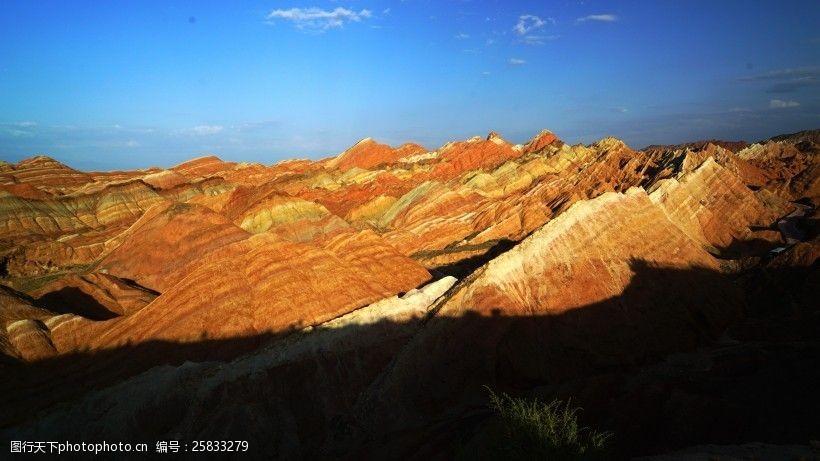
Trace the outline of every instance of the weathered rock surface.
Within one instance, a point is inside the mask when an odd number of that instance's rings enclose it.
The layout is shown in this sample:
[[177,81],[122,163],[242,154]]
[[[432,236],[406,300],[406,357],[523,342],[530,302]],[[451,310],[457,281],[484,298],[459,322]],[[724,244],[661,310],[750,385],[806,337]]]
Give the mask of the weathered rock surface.
[[158,206],[148,211],[126,231],[105,243],[111,250],[102,257],[98,267],[118,277],[132,280],[145,287],[162,292],[187,275],[189,265],[206,256],[211,252],[225,245],[247,238],[249,234],[229,221],[226,217],[202,206],[180,203]]
[[[514,247],[483,266],[461,284],[438,309],[436,318],[402,351],[390,373],[381,381],[373,399],[394,403],[376,425],[419,419],[418,411],[440,410],[480,398],[481,385],[513,387],[528,383],[549,383],[580,376],[597,367],[615,367],[643,361],[672,351],[690,349],[708,338],[715,338],[740,312],[740,296],[728,281],[707,276],[718,271],[719,263],[669,219],[643,190],[633,188],[624,194],[608,193],[589,201],[579,202]],[[711,297],[719,291],[720,299]]]
[[786,214],[789,210],[784,208],[768,209],[749,188],[744,185],[739,176],[720,166],[713,157],[709,157],[694,170],[683,174],[679,179],[672,178],[661,181],[651,195],[653,201],[660,204],[667,216],[692,239],[705,245],[720,248],[727,248],[735,241],[740,241],[752,238],[752,227],[767,227],[780,216]]
[[409,143],[403,145],[395,149],[385,144],[381,144],[370,138],[365,138],[335,158],[327,162],[327,167],[332,168],[336,168],[342,171],[346,171],[353,168],[370,169],[388,164],[392,164],[403,158],[408,157],[426,152],[425,148],[417,144]]
[[156,298],[158,293],[106,273],[98,272],[83,274],[71,274],[56,280],[30,292],[37,305],[56,313],[73,313],[90,319],[103,320],[123,315],[129,315],[143,308]]
[[268,333],[281,333],[325,322],[389,295],[410,290],[429,280],[430,276],[423,267],[397,252],[371,231],[357,233],[342,233],[318,246],[285,241],[270,234],[260,234],[222,246],[187,266],[177,282],[163,290],[162,295],[141,310],[125,318],[110,320],[104,332],[87,338],[92,348],[99,348],[152,340],[192,341],[207,338],[221,338]]

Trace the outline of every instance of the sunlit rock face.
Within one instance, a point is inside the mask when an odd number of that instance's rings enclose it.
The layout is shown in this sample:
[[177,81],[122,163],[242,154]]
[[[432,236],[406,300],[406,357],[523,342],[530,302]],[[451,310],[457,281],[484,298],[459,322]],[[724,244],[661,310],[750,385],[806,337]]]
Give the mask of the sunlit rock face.
[[105,243],[110,250],[104,254],[99,263],[99,269],[116,276],[132,280],[145,287],[159,291],[164,291],[172,286],[181,278],[187,275],[187,266],[223,246],[246,238],[250,235],[229,221],[226,217],[202,206],[182,203],[177,203],[153,207],[127,230]]
[[[238,436],[248,427],[282,421],[274,435],[256,440],[269,457],[310,457],[355,439],[358,430],[399,451],[431,436],[429,428],[458,423],[486,399],[482,385],[527,391],[581,379],[602,370],[616,372],[717,342],[754,302],[738,287],[749,268],[766,268],[768,282],[777,270],[810,270],[819,258],[815,211],[819,196],[817,133],[807,132],[752,144],[714,141],[636,149],[613,137],[588,145],[568,145],[546,129],[524,144],[513,144],[497,133],[451,142],[433,150],[411,143],[395,147],[366,138],[335,157],[317,161],[293,160],[271,165],[227,162],[210,155],[169,168],[114,172],[80,172],[42,156],[0,168],[0,366],[10,366],[17,382],[47,386],[50,365],[64,370],[49,393],[3,388],[17,403],[0,422],[29,434],[64,427],[69,435],[117,439],[145,433],[146,421],[162,420],[163,427],[195,436]],[[813,300],[812,289],[784,283],[779,292]],[[23,425],[31,408],[52,415]],[[217,417],[221,424],[197,424]]]
[[671,178],[659,182],[652,193],[652,200],[659,204],[670,219],[688,235],[700,243],[720,248],[727,247],[734,241],[750,239],[754,233],[749,228],[756,227],[765,228],[780,216],[784,215],[788,210],[780,207],[770,210],[742,181],[740,177],[717,163],[713,157],[709,157],[696,167],[692,167],[678,178]]
[[[56,315],[48,310],[39,308],[34,305],[34,301],[31,297],[4,286],[0,286],[0,328],[0,359],[21,359],[26,360],[40,358],[50,355],[53,350],[50,340],[44,342],[40,326],[42,321]],[[11,327],[16,324],[15,328]]]
[[[284,333],[325,322],[392,294],[408,292],[430,279],[430,275],[422,266],[399,253],[371,231],[338,233],[332,238],[311,244],[297,243],[281,239],[269,233],[257,235],[227,244],[188,264],[183,270],[184,275],[152,302],[131,315],[107,321],[106,326],[81,324],[71,329],[71,344],[77,343],[76,335],[89,335],[84,342],[94,347],[108,347],[154,340],[189,341],[269,333]],[[55,337],[59,348],[67,349],[73,346],[65,346]]]
[[4,184],[27,184],[46,191],[61,192],[80,187],[93,181],[91,175],[77,171],[52,159],[45,156],[37,156],[23,161],[15,165],[8,165],[0,168],[0,181]]
[[597,366],[616,366],[635,363],[676,350],[685,350],[717,336],[740,313],[741,297],[735,287],[719,276],[719,262],[707,253],[700,242],[687,236],[643,190],[635,187],[622,194],[610,192],[591,200],[577,203],[506,252],[488,262],[457,287],[437,311],[438,322],[431,322],[400,355],[398,363],[373,397],[402,403],[383,416],[382,425],[397,419],[419,417],[417,409],[441,408],[454,402],[468,402],[477,396],[449,384],[454,381],[471,382],[470,391],[480,390],[480,384],[518,386],[528,382],[547,383],[578,376]]
[[814,136],[795,136],[795,142],[786,137],[781,140],[754,144],[745,149],[738,152],[737,156],[753,165],[768,172],[766,184],[766,188],[792,200],[797,200],[806,196],[816,207],[820,200],[820,159],[818,155],[820,151],[820,141],[815,131]]
[[413,156],[427,151],[423,146],[417,144],[411,143],[404,144],[394,149],[388,145],[379,143],[371,138],[365,138],[338,156],[330,160],[326,163],[326,167],[345,171],[355,168],[368,169],[396,163],[400,159]]

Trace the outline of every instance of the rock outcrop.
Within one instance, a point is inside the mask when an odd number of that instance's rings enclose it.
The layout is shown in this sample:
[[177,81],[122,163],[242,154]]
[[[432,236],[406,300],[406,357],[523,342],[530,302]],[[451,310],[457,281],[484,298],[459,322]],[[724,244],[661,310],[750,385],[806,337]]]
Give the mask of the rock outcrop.
[[91,347],[99,348],[152,340],[195,341],[199,339],[246,336],[264,333],[280,334],[325,322],[392,294],[409,291],[431,278],[425,268],[401,255],[369,230],[357,233],[343,233],[325,241],[319,246],[285,241],[267,232],[224,245],[185,267],[174,283],[163,288],[163,293],[150,304],[128,317],[111,320],[103,333],[96,333],[87,339]]
[[121,278],[132,280],[144,287],[161,292],[171,287],[188,273],[190,264],[206,256],[211,252],[225,245],[245,239],[250,235],[229,221],[226,217],[200,205],[178,203],[157,206],[147,212],[127,230],[105,243],[111,249],[102,258],[99,264],[99,269]]

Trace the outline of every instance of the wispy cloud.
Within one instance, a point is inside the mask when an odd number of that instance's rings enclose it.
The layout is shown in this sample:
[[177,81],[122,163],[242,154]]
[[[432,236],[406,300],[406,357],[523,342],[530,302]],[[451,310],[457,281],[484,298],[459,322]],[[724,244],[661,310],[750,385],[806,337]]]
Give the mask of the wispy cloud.
[[820,66],[806,66],[808,67],[791,68],[775,70],[758,74],[741,77],[737,80],[745,82],[764,82],[770,84],[766,90],[767,93],[792,93],[802,88],[820,86]]
[[525,35],[542,27],[548,22],[555,23],[554,18],[549,18],[543,19],[535,15],[526,14],[527,15],[520,15],[518,21],[512,30],[519,35]]
[[525,44],[530,45],[542,45],[549,41],[557,40],[561,35],[525,35],[520,41]]
[[593,14],[595,15],[590,15],[582,17],[576,19],[576,23],[593,22],[615,22],[618,20],[618,16],[614,14]]
[[820,72],[820,66],[805,66],[807,67],[791,68],[775,70],[753,75],[741,77],[739,80],[744,81],[779,80],[789,78],[816,77]]
[[341,28],[345,23],[354,22],[359,22],[363,19],[372,17],[372,11],[364,9],[357,12],[346,8],[338,7],[332,10],[326,10],[316,7],[308,8],[291,8],[286,10],[282,9],[273,10],[266,18],[269,21],[280,19],[293,22],[297,28],[308,31],[321,32],[335,28]]
[[455,38],[460,39],[466,39],[470,38],[470,35],[465,33],[460,33],[456,35]]
[[789,100],[789,101],[777,99],[772,99],[769,103],[769,109],[778,109],[791,108],[800,106],[799,102]]
[[522,59],[516,58],[510,58],[508,62],[512,65],[523,65],[527,63],[527,61]]
[[202,136],[212,135],[220,133],[224,130],[224,127],[220,125],[199,125],[190,128],[179,130],[177,131],[181,134],[191,135]]
[[4,136],[9,136],[15,138],[29,138],[35,136],[36,131],[39,129],[39,123],[32,121],[18,121],[20,122],[0,123],[0,137]]
[[529,45],[542,45],[547,41],[557,39],[558,35],[542,35],[533,33],[543,27],[548,23],[555,24],[556,20],[550,17],[544,18],[534,15],[526,14],[528,15],[521,15],[512,30],[521,37],[519,42]]
[[32,137],[33,133],[25,129],[17,128],[15,124],[7,124],[3,125],[0,125],[0,138],[4,135],[16,138]]

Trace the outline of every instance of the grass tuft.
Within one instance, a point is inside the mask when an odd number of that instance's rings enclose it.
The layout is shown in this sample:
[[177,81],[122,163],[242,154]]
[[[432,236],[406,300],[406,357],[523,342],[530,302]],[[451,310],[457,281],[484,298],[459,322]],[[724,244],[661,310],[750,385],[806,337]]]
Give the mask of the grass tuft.
[[589,460],[606,458],[607,444],[613,434],[606,432],[599,432],[579,425],[577,413],[580,409],[572,407],[570,402],[564,403],[558,399],[547,404],[536,399],[532,400],[511,397],[503,393],[499,395],[487,388],[490,394],[490,407],[502,420],[503,432],[498,450],[511,459]]

